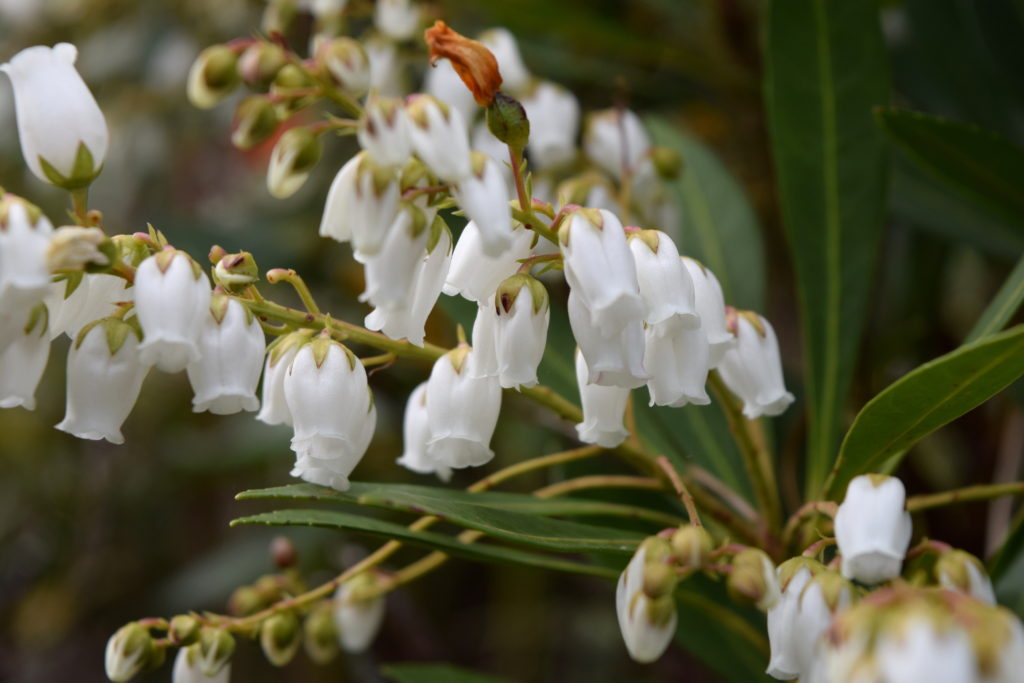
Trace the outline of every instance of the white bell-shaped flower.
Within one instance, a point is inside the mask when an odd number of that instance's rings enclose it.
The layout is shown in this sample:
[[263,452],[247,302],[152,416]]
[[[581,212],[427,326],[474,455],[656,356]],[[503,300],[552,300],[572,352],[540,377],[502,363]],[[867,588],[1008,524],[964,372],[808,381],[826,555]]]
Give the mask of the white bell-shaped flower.
[[798,634],[795,628],[799,607],[801,593],[815,575],[822,569],[820,564],[807,558],[797,557],[786,561],[778,567],[777,572],[781,589],[781,597],[767,610],[767,627],[770,649],[770,659],[766,674],[780,680],[796,679],[801,672],[797,656],[797,642]]
[[447,482],[451,476],[451,469],[443,465],[439,466],[428,454],[427,445],[430,439],[430,425],[426,402],[427,383],[423,382],[414,389],[407,401],[403,422],[403,452],[396,463],[418,474],[435,474],[443,481]]
[[357,137],[362,148],[367,151],[378,164],[385,167],[400,167],[407,162],[412,152],[411,143],[409,136],[409,122],[402,101],[396,98],[371,97],[367,103],[360,121]]
[[406,108],[411,124],[409,129],[413,147],[418,157],[442,180],[449,183],[458,183],[469,178],[473,172],[467,130],[464,118],[457,109],[430,95],[415,95],[409,98]]
[[943,625],[925,616],[908,616],[898,631],[890,627],[884,637],[879,637],[873,650],[880,680],[890,683],[917,683],[925,680],[931,683],[962,683],[969,682],[984,683],[976,662],[976,656],[970,635],[959,624],[951,623]]
[[426,93],[455,109],[461,116],[462,121],[469,123],[473,121],[479,108],[472,94],[454,68],[450,60],[443,58],[437,60],[427,69],[422,89]]
[[484,254],[491,258],[497,258],[510,249],[515,237],[509,203],[509,189],[499,165],[482,152],[474,152],[472,156],[473,162],[473,173],[453,187],[452,195],[461,208],[478,229]]
[[231,667],[230,663],[226,664],[214,676],[206,676],[201,667],[200,661],[199,644],[180,648],[174,662],[172,677],[172,683],[229,683]]
[[322,336],[299,349],[284,378],[284,391],[294,428],[291,446],[297,457],[296,464],[291,474],[310,482],[343,491],[349,488],[349,476],[369,446],[376,426],[376,412],[364,367],[347,348],[327,337]]
[[0,67],[9,77],[13,86],[19,138],[24,158],[31,171],[41,180],[64,187],[79,187],[87,185],[101,170],[108,146],[108,131],[104,117],[92,94],[74,66],[78,54],[75,45],[60,43],[53,47],[37,46],[24,49]]
[[472,363],[472,350],[467,345],[461,345],[436,360],[427,384],[427,406],[431,435],[427,448],[428,457],[438,465],[454,469],[482,465],[490,461],[495,456],[489,445],[496,426],[501,404],[501,389],[497,377],[472,377],[468,370]]
[[8,194],[0,197],[0,310],[20,314],[44,299],[51,282],[46,256],[53,229],[52,224],[37,208],[19,197]]
[[898,478],[875,474],[857,476],[850,481],[844,499],[835,516],[835,535],[839,552],[842,558],[841,570],[844,577],[871,585],[898,577],[912,534],[911,514],[905,510],[905,488]]
[[46,299],[47,305],[51,312],[50,336],[52,340],[63,333],[74,340],[81,328],[90,322],[114,314],[117,302],[132,302],[135,290],[121,277],[104,273],[85,273],[79,277],[57,282],[52,285]]
[[426,223],[426,215],[416,206],[407,203],[398,213],[379,251],[371,255],[358,255],[364,266],[366,287],[358,300],[370,303],[376,307],[391,308],[402,307],[413,295],[411,288],[417,267],[424,258],[430,230]]
[[482,233],[475,223],[469,222],[464,228],[455,247],[451,265],[444,288],[444,293],[451,296],[459,295],[466,299],[480,303],[491,299],[502,281],[516,272],[520,266],[519,260],[529,258],[534,234],[530,231],[520,227],[512,231],[512,243],[508,249],[496,257],[489,257],[484,250]]
[[678,618],[671,596],[664,596],[657,604],[644,592],[644,583],[647,548],[642,544],[620,576],[616,590],[616,609],[620,630],[630,656],[634,660],[641,663],[653,662],[663,654],[675,634]]
[[359,597],[363,587],[373,587],[373,578],[365,574],[361,574],[342,584],[335,593],[333,615],[340,645],[346,653],[360,653],[368,649],[379,631],[385,614],[386,603],[382,594],[363,599]]
[[329,191],[320,227],[320,234],[342,242],[351,241],[354,249],[362,256],[377,254],[383,244],[399,210],[400,187],[397,171],[377,164],[366,151],[356,155],[345,164],[336,176]]
[[450,232],[442,221],[435,220],[432,224],[431,235],[428,239],[426,255],[416,266],[411,288],[411,295],[402,300],[400,305],[388,308],[378,307],[365,317],[364,323],[368,329],[382,332],[392,339],[406,339],[414,345],[423,346],[426,322],[440,294],[451,263],[452,245]]
[[579,131],[580,107],[577,98],[568,90],[559,85],[546,81],[540,81],[529,94],[521,100],[530,122],[530,135],[527,148],[532,167],[542,171],[566,165],[576,157],[576,139]]
[[473,351],[467,370],[472,377],[498,377],[499,371],[497,329],[498,313],[495,308],[493,297],[488,300],[480,302],[477,308],[477,313],[474,319],[471,338]]
[[502,80],[502,89],[514,96],[520,96],[530,84],[531,75],[523,60],[515,37],[508,29],[498,27],[486,30],[479,37],[479,41],[491,51],[497,61]]
[[650,376],[647,385],[650,397],[650,405],[681,407],[688,404],[706,405],[711,402],[706,391],[706,383],[709,370],[709,348],[706,337],[701,329],[683,329],[674,333],[664,334],[656,325],[645,328],[644,366]]
[[592,315],[576,290],[571,290],[568,299],[568,316],[573,335],[589,367],[589,383],[630,389],[642,386],[650,379],[644,363],[645,340],[642,323],[638,320],[631,322],[620,332],[612,336],[605,336],[592,323]]
[[700,325],[700,318],[696,311],[693,283],[686,268],[682,262],[675,244],[667,234],[656,230],[642,230],[629,235],[628,242],[635,264],[640,294],[645,303],[647,311],[645,321],[659,334],[673,335],[685,329],[697,329]]
[[582,209],[573,212],[563,225],[559,236],[563,254],[566,279],[572,289],[582,300],[590,314],[592,323],[606,337],[617,335],[630,324],[641,322],[645,315],[645,306],[640,294],[635,263],[626,241],[625,233],[619,219],[607,210]]
[[499,383],[504,388],[532,387],[538,383],[537,371],[545,350],[550,316],[550,306],[547,291],[539,281],[526,274],[519,274],[506,279],[498,288],[495,299],[496,322],[495,329],[496,354]]
[[682,260],[687,269],[694,287],[696,312],[700,316],[701,326],[707,336],[710,349],[710,365],[712,369],[718,367],[725,352],[736,345],[735,338],[726,326],[726,307],[721,286],[714,274],[697,261],[688,257],[683,257]]
[[291,412],[288,406],[284,391],[284,380],[290,366],[299,348],[309,340],[309,333],[296,332],[291,334],[281,337],[270,345],[266,352],[266,360],[264,365],[261,402],[261,407],[255,419],[269,425],[285,424],[289,426],[293,424]]
[[625,412],[630,393],[629,389],[612,386],[603,386],[589,382],[590,372],[582,352],[577,350],[575,356],[575,366],[584,419],[576,428],[581,441],[607,448],[613,448],[621,444],[630,434],[624,424]]
[[208,411],[215,414],[225,415],[245,411],[259,410],[259,401],[255,394],[259,381],[266,346],[264,334],[258,320],[239,302],[222,295],[213,297],[209,315],[201,322],[198,342],[200,353],[198,360],[187,365],[187,373],[195,394],[192,402],[194,412]]
[[369,60],[370,68],[370,91],[388,97],[400,97],[404,95],[405,89],[402,65],[399,58],[398,49],[394,42],[378,35],[372,35],[362,41]]
[[784,412],[795,399],[785,388],[778,344],[773,328],[767,320],[753,312],[730,312],[729,318],[736,335],[736,346],[726,351],[718,367],[722,380],[730,390],[743,401],[743,413],[749,420],[763,416],[776,416]]
[[413,36],[419,27],[420,17],[420,7],[418,3],[411,0],[379,0],[375,3],[374,20],[374,25],[382,33],[392,40],[399,41],[407,40]]
[[10,408],[21,406],[28,410],[35,410],[35,392],[46,366],[50,348],[49,338],[47,334],[47,313],[45,305],[39,304],[29,314],[28,319],[16,324],[14,338],[0,349],[0,408]]
[[799,593],[793,625],[792,643],[798,670],[802,676],[807,676],[822,655],[822,640],[837,613],[847,608],[854,601],[855,595],[853,586],[835,572],[823,571],[814,576]]
[[69,349],[67,361],[66,417],[55,427],[79,438],[94,440],[104,439],[114,444],[124,443],[121,426],[134,406],[149,368],[141,359],[140,345],[136,330],[129,323],[113,318],[107,318],[85,326]]
[[201,324],[207,316],[212,294],[208,277],[187,253],[168,248],[147,258],[138,265],[134,281],[135,311],[143,331],[143,340],[139,347],[140,359],[144,365],[154,365],[166,372],[177,372],[199,359],[198,340]]
[[993,585],[980,560],[967,552],[960,550],[953,550],[942,554],[936,564],[934,572],[939,585],[951,590],[958,591],[969,595],[975,599],[990,605],[996,604]]
[[587,120],[583,138],[583,147],[588,158],[616,179],[621,179],[624,174],[638,174],[643,170],[642,166],[650,163],[648,156],[651,146],[651,141],[638,116],[630,110],[609,109],[591,114]]

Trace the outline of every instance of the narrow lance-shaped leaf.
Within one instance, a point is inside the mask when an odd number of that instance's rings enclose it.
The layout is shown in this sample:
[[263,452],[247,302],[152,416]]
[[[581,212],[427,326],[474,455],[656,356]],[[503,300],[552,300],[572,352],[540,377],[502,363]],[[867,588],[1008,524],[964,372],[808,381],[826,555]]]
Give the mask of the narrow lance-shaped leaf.
[[993,334],[1003,329],[1024,302],[1024,256],[1022,256],[1013,270],[1001,287],[996,296],[980,317],[965,340],[965,345],[987,336]]
[[875,3],[844,0],[777,0],[769,5],[767,33],[765,97],[784,224],[795,264],[802,315],[809,421],[806,491],[816,493],[829,469],[842,427],[840,422],[860,341],[883,214],[886,158],[882,137],[872,121],[871,108],[888,102],[886,54]]
[[1024,324],[953,351],[917,368],[892,384],[870,401],[859,413],[846,436],[826,488],[830,498],[841,496],[848,482],[858,474],[877,471],[887,459],[907,449],[923,437],[979,405],[1001,391],[1024,373]]

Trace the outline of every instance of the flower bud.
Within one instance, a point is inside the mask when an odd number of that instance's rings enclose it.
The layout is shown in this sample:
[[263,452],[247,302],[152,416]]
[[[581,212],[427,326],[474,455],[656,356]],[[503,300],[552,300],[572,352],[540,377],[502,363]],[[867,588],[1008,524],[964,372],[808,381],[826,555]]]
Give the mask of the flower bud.
[[271,541],[270,552],[271,556],[276,567],[282,570],[287,569],[296,565],[298,558],[297,550],[291,540],[285,536],[277,536]]
[[187,92],[190,102],[195,106],[202,109],[209,109],[215,106],[232,92],[241,80],[238,67],[238,55],[234,50],[224,45],[213,45],[203,50],[193,64],[188,75]]
[[963,592],[984,603],[994,605],[995,599],[992,583],[979,559],[961,550],[954,550],[942,554],[935,565],[934,572],[939,585],[949,589]]
[[121,683],[129,680],[144,669],[148,664],[154,648],[153,640],[148,630],[140,624],[133,622],[122,627],[108,640],[105,653],[105,671],[108,678],[116,683]]
[[51,236],[46,256],[49,269],[53,272],[75,270],[82,270],[87,264],[108,265],[111,261],[99,248],[106,238],[104,232],[98,228],[90,228],[75,226],[63,226],[56,229]]
[[295,614],[289,611],[284,611],[275,614],[263,621],[260,630],[260,644],[265,656],[274,666],[281,667],[289,663],[296,653],[302,641],[302,634],[299,621]]
[[148,368],[141,360],[138,330],[130,324],[116,318],[106,318],[85,326],[69,350],[67,361],[67,398],[65,418],[55,427],[79,438],[95,440],[105,439],[111,443],[120,444],[125,440],[119,429],[135,404]]
[[733,558],[732,569],[727,580],[727,589],[731,599],[742,604],[753,604],[763,611],[770,609],[777,603],[780,593],[780,585],[775,569],[766,553],[758,549],[748,548],[739,553]]
[[172,683],[228,683],[230,678],[230,664],[226,665],[216,674],[208,677],[200,668],[200,648],[198,644],[180,648],[175,660],[172,677]]
[[[647,567],[651,564],[656,565],[658,554],[655,550],[656,546],[666,544],[659,539],[647,539],[638,549],[620,576],[616,591],[616,609],[620,630],[631,658],[642,663],[648,663],[658,659],[668,646],[676,630],[677,616],[674,599],[670,593],[661,592],[660,597],[651,599],[644,589],[647,578]],[[654,560],[652,564],[648,557],[649,550]]]
[[303,625],[303,638],[304,648],[309,657],[316,663],[321,665],[326,664],[335,658],[339,651],[338,633],[334,623],[333,610],[329,602],[324,602],[319,605],[307,616]]
[[486,121],[488,129],[499,141],[520,152],[525,148],[530,136],[530,123],[523,105],[515,99],[499,91],[495,93],[494,98],[486,110]]
[[251,586],[240,586],[233,591],[228,603],[228,610],[231,615],[242,617],[251,615],[258,612],[267,606],[267,601],[259,590]]
[[168,635],[171,641],[176,645],[183,646],[187,646],[192,644],[198,640],[200,627],[199,623],[193,616],[181,614],[172,618],[168,631]]
[[271,195],[279,199],[290,197],[305,183],[311,171],[319,161],[322,153],[322,145],[318,137],[306,127],[299,126],[290,129],[281,136],[272,152],[267,177],[267,187]]
[[108,146],[108,131],[103,114],[90,91],[74,67],[78,49],[68,43],[59,43],[53,47],[37,46],[24,49],[0,68],[11,80],[14,92],[18,133],[23,155],[32,173],[41,180],[69,190],[88,186],[101,170]]
[[196,647],[198,647],[196,663],[197,668],[206,676],[211,677],[216,676],[228,666],[235,649],[235,639],[227,630],[211,627],[203,627],[200,632],[199,641]]
[[366,93],[370,84],[370,62],[365,50],[358,41],[347,36],[321,41],[316,51],[316,61],[320,70],[344,90],[353,96],[360,97]]
[[667,147],[655,147],[651,149],[651,159],[655,169],[660,177],[667,180],[677,179],[681,174],[683,169],[683,159],[674,149]]
[[259,95],[252,95],[242,100],[236,110],[231,140],[235,147],[244,150],[250,149],[266,140],[275,133],[280,122],[276,108],[266,97]]
[[146,259],[137,267],[134,284],[135,311],[144,334],[139,350],[141,362],[146,365],[154,365],[166,372],[176,372],[199,360],[198,339],[211,302],[211,287],[207,276],[186,252],[168,248]]
[[842,576],[870,585],[893,579],[900,574],[903,559],[909,545],[912,529],[910,514],[905,509],[905,488],[899,479],[882,475],[858,475],[849,484],[846,495],[835,516],[835,534],[839,552],[842,557]]
[[373,574],[363,573],[340,585],[334,597],[333,617],[340,645],[345,652],[356,653],[365,651],[376,637],[385,615],[386,604],[383,595],[374,594],[377,588],[377,579]]
[[265,91],[272,83],[281,69],[288,64],[288,58],[284,48],[274,43],[261,41],[247,47],[238,58],[237,65],[237,71],[243,81],[252,89],[258,91]]
[[349,488],[349,476],[368,448],[376,426],[376,411],[368,385],[364,367],[346,347],[321,335],[298,350],[284,378],[284,393],[294,426],[291,448],[296,453],[296,463],[291,475],[313,483],[343,491]]
[[413,95],[405,107],[411,123],[409,130],[413,147],[417,155],[437,176],[448,183],[457,183],[470,177],[473,171],[466,127],[462,116],[458,110],[429,95]]
[[236,289],[258,281],[258,267],[251,253],[242,251],[234,254],[226,254],[218,260],[214,269],[214,278],[215,284],[229,290]]
[[703,527],[692,524],[687,524],[679,527],[673,534],[671,538],[671,545],[673,554],[679,567],[696,571],[700,569],[707,563],[712,549],[712,540],[710,535]]
[[753,312],[737,312],[730,309],[727,319],[735,333],[736,345],[724,353],[717,369],[729,390],[743,401],[743,413],[749,420],[763,416],[776,416],[784,412],[795,399],[785,387],[777,338],[771,324],[764,318]]

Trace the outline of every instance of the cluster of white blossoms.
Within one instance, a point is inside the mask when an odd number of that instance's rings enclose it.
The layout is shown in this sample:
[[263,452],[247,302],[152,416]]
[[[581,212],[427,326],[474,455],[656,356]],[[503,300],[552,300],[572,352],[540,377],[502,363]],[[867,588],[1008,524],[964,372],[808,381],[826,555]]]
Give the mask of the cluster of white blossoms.
[[[798,679],[807,683],[947,681],[951,683],[1008,683],[1019,680],[1024,667],[1024,626],[1012,612],[996,605],[992,585],[980,561],[966,552],[928,541],[908,554],[912,531],[901,480],[880,474],[854,477],[834,518],[836,554],[827,565],[818,560],[818,543],[802,556],[792,557],[775,568],[763,550],[738,547],[711,551],[711,539],[700,527],[686,526],[651,537],[642,544],[620,578],[617,599],[619,623],[629,654],[639,662],[655,661],[664,651],[675,634],[676,615],[672,592],[678,582],[695,571],[724,571],[713,563],[731,555],[726,578],[731,597],[766,611],[770,653],[767,673],[778,680]],[[904,560],[915,559],[904,573]]]

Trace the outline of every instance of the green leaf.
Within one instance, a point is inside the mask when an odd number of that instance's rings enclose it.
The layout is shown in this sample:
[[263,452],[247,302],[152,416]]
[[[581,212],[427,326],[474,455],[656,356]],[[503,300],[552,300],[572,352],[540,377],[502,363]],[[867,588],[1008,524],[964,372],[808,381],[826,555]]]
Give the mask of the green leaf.
[[351,531],[381,538],[392,539],[415,546],[439,550],[449,555],[481,561],[531,566],[541,569],[615,578],[620,574],[616,569],[564,559],[502,546],[480,543],[465,543],[444,534],[428,531],[414,531],[403,525],[360,515],[328,510],[308,509],[276,510],[275,511],[239,518],[232,521],[230,525],[311,526]]
[[817,493],[834,456],[863,326],[882,221],[886,162],[884,141],[871,116],[872,107],[886,103],[889,95],[885,45],[881,34],[876,3],[841,0],[776,0],[768,6],[765,97],[783,219],[795,267],[802,314],[808,408],[808,447],[806,491]]
[[[647,520],[662,527],[679,524],[684,520],[659,512],[616,503],[578,498],[538,498],[531,495],[499,492],[488,492],[472,493],[466,491],[414,485],[370,484],[375,488],[400,489],[417,494],[443,498],[466,504],[487,506],[524,514],[547,516],[601,516]],[[359,497],[338,492],[332,489],[311,484],[292,484],[284,486],[245,491],[237,495],[236,499],[332,500],[350,504],[360,504]],[[355,487],[368,486],[356,482]]]
[[858,414],[844,440],[827,488],[830,498],[841,496],[851,478],[859,474],[876,471],[889,458],[906,449],[928,434],[979,405],[1001,391],[1024,373],[1024,324],[957,349],[917,368],[895,382],[872,399]]
[[1022,257],[1004,283],[994,299],[988,306],[974,326],[964,342],[968,344],[1003,329],[1024,302],[1024,257]]
[[397,509],[421,515],[435,515],[451,523],[480,531],[490,536],[529,546],[564,552],[607,552],[621,554],[632,554],[644,535],[637,532],[544,517],[458,499],[448,491],[433,494],[424,491],[424,487],[369,484],[354,484],[347,493],[334,492],[338,500],[387,509]]
[[384,676],[396,683],[512,683],[507,679],[486,675],[448,665],[430,664],[387,664],[382,667],[381,672]]
[[970,125],[915,112],[891,108],[883,108],[876,111],[876,120],[890,138],[922,169],[956,193],[1011,221],[1024,233],[1024,193],[1020,189],[1020,181],[1024,176],[1024,150],[996,133]]
[[755,213],[743,189],[711,149],[694,137],[658,116],[645,117],[645,123],[655,143],[673,149],[684,161],[684,171],[673,184],[683,211],[682,236],[678,246],[681,252],[700,261],[714,272],[722,286],[727,303],[736,307],[761,311],[764,305],[765,269],[761,230]]

